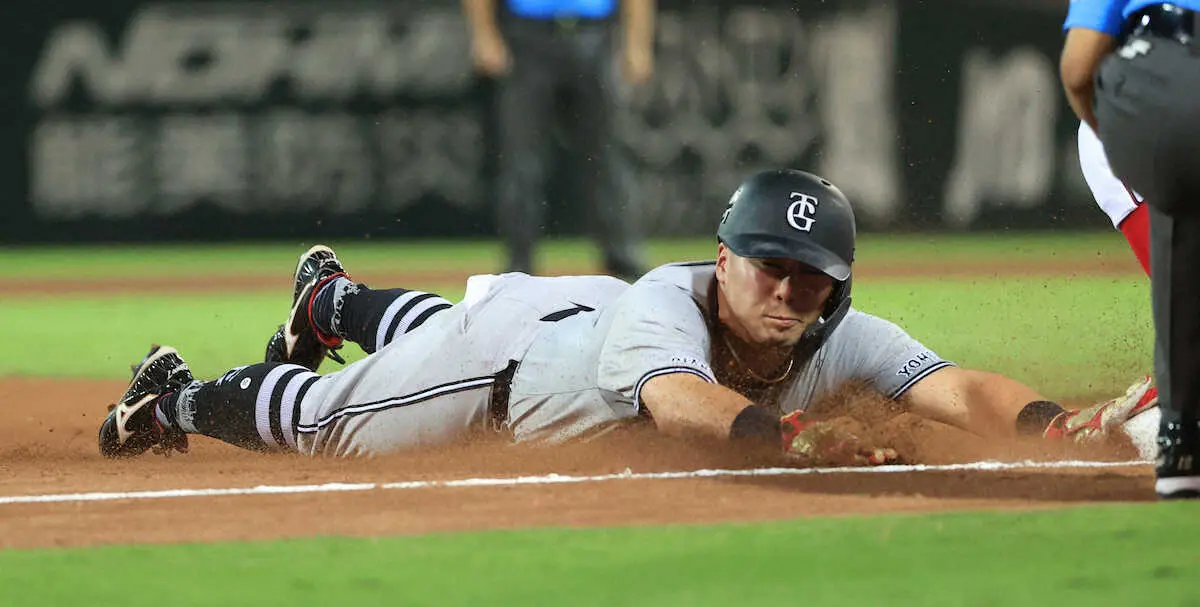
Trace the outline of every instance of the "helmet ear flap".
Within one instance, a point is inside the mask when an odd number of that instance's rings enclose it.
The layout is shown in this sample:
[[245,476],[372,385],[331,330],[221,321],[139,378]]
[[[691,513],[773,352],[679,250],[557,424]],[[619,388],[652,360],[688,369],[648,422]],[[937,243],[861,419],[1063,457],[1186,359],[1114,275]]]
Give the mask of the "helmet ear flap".
[[822,315],[816,321],[806,328],[796,347],[798,357],[803,361],[809,359],[823,344],[832,332],[842,321],[849,311],[851,304],[850,296],[852,276],[843,281],[836,282]]
[[[846,280],[837,282],[826,305],[822,317],[828,324],[836,315],[838,323],[844,317],[849,305],[853,277],[852,274]],[[838,314],[839,309],[842,311]]]

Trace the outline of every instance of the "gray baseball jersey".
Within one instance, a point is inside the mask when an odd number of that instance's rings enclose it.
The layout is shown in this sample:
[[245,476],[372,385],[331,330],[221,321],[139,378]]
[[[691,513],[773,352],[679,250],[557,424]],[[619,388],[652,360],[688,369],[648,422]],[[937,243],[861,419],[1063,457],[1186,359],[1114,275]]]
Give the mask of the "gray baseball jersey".
[[[515,440],[555,442],[585,437],[642,417],[640,390],[647,380],[664,374],[691,373],[713,383],[719,380],[712,367],[708,301],[714,275],[713,262],[669,264],[652,271],[632,286],[608,277],[545,278],[514,274],[490,277],[484,290],[434,317],[413,332],[402,335],[371,356],[324,377],[306,393],[300,405],[299,446],[303,453],[364,454],[445,443],[486,424],[488,400],[497,374],[512,360],[520,362],[511,381],[508,428]],[[887,396],[897,397],[923,377],[950,364],[887,321],[852,309],[815,356],[771,397],[781,413],[803,408],[849,380],[865,381]]]
[[[517,440],[541,439],[552,441],[573,438],[640,415],[640,390],[648,380],[663,374],[690,373],[711,382],[718,382],[711,364],[712,340],[709,322],[709,290],[714,284],[713,262],[667,264],[647,274],[597,314],[571,319],[535,340],[523,358],[512,387],[512,430]],[[927,374],[951,365],[892,322],[852,309],[816,354],[767,404],[783,413],[807,408],[812,402],[849,381],[864,381],[882,394],[896,399]]]

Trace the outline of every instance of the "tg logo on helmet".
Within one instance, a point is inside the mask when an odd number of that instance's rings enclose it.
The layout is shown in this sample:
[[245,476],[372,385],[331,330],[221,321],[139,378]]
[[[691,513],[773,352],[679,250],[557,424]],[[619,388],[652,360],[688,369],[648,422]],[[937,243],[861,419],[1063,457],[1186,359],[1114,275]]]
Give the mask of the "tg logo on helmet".
[[809,232],[815,220],[814,216],[816,207],[819,202],[817,198],[800,192],[792,192],[789,199],[793,201],[789,206],[787,212],[787,220],[790,226],[800,231]]

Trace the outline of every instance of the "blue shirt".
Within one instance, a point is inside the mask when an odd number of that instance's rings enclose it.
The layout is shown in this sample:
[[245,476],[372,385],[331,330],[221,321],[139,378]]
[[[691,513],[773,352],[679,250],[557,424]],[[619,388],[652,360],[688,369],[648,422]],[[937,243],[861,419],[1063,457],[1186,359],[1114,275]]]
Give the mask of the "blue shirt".
[[[1094,30],[1115,36],[1119,35],[1125,20],[1135,12],[1147,6],[1162,4],[1162,0],[1071,0],[1067,17],[1062,29],[1081,28]],[[1200,11],[1200,0],[1174,0],[1171,4],[1194,11]]]
[[614,13],[617,7],[617,0],[507,0],[507,7],[511,13],[520,17],[535,19],[570,18],[597,19],[607,18]]

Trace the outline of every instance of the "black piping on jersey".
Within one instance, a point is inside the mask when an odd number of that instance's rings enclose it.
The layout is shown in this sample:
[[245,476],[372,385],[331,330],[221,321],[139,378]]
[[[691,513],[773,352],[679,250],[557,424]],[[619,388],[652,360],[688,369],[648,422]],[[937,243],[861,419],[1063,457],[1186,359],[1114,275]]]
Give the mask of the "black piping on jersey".
[[681,262],[672,264],[673,266],[682,267],[698,267],[711,265],[715,265],[715,260],[705,260],[703,261]]
[[954,366],[951,362],[943,360],[922,371],[910,379],[904,384],[889,395],[889,398],[896,399],[900,397],[916,383],[930,374],[935,371],[944,368]]
[[679,373],[688,373],[700,377],[709,383],[716,383],[715,379],[695,368],[682,366],[673,366],[654,369],[648,372],[641,377],[635,386],[633,394],[633,399],[636,413],[641,413],[641,404],[640,393],[645,383],[652,378],[664,375]]
[[[320,378],[320,376],[307,379],[297,392],[290,422],[293,436],[293,442],[295,442],[296,436],[296,429],[299,424],[301,407],[300,405],[310,389]],[[272,417],[273,422],[280,417],[278,414]]]
[[374,413],[391,409],[408,406],[438,397],[494,385],[496,381],[495,375],[460,380],[436,386],[408,395],[393,397],[377,401],[347,406],[331,412],[312,425],[297,425],[297,432],[302,433],[314,433],[333,422],[343,417],[366,413]]
[[[271,434],[276,444],[281,447],[287,447],[289,443],[285,442],[281,420],[281,413],[283,397],[289,383],[299,375],[309,371],[301,366],[285,372],[274,385],[268,401],[268,420]],[[312,381],[318,379],[314,377]]]
[[569,302],[573,304],[573,307],[551,313],[540,318],[539,321],[544,322],[558,322],[575,315],[585,312],[594,312],[594,308],[574,302]]

